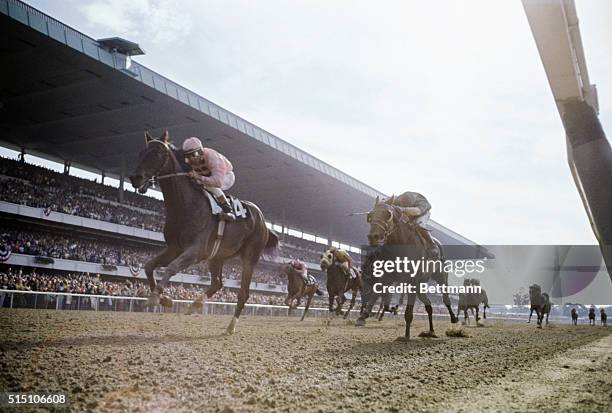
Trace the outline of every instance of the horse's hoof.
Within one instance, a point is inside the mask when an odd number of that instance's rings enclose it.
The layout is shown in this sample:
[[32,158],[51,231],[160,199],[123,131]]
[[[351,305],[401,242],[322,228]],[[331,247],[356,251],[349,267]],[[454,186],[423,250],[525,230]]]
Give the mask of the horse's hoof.
[[232,320],[226,330],[226,332],[228,335],[232,335],[235,333],[236,327],[236,323],[238,319],[235,317],[233,317]]
[[451,324],[455,324],[459,322],[457,321],[459,321],[457,317],[453,317],[452,319],[451,317]]
[[172,299],[167,296],[163,295],[162,295],[159,300],[159,302],[162,306],[166,308],[170,308],[173,306],[173,302]]
[[185,315],[191,315],[197,313],[201,311],[203,307],[203,302],[200,300],[196,300],[188,306],[187,311],[186,309]]
[[405,336],[400,336],[395,339],[395,342],[409,342],[410,340],[410,338]]
[[361,327],[366,325],[366,321],[363,319],[357,319],[355,323],[355,327]]
[[432,331],[424,331],[419,334],[419,337],[426,338],[438,338],[438,336]]
[[147,304],[147,306],[152,308],[153,307],[157,306],[160,302],[160,298],[158,294],[154,293],[152,293],[149,297],[146,304]]

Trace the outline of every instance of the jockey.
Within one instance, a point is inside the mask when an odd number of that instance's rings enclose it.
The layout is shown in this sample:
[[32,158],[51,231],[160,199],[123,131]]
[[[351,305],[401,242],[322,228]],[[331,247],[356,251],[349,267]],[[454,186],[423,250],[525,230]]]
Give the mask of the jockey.
[[228,200],[223,191],[231,188],[235,181],[235,177],[232,164],[225,156],[210,148],[204,148],[199,138],[195,137],[190,137],[184,141],[182,148],[185,156],[185,162],[191,166],[192,170],[189,175],[195,182],[201,185],[214,196],[222,209],[221,218],[227,221],[233,221],[236,219]]
[[401,206],[403,211],[402,220],[403,223],[411,222],[415,224],[418,232],[426,243],[429,250],[434,248],[436,245],[427,227],[430,217],[431,204],[429,202],[426,197],[419,193],[407,191],[396,197],[392,197],[390,200],[392,205]]
[[346,276],[353,278],[357,275],[353,274],[351,270],[352,266],[352,260],[348,252],[340,248],[334,246],[330,246],[329,250],[333,255],[336,262],[338,262],[341,269],[342,269]]
[[301,276],[306,286],[312,284],[312,280],[309,276],[307,272],[307,268],[305,264],[301,261],[297,259],[291,261],[291,265],[295,272]]

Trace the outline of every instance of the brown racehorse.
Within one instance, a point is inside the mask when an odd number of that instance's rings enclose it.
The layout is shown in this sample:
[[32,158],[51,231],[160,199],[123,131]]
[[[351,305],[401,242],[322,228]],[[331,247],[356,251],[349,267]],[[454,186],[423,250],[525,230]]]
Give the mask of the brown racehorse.
[[[417,233],[416,222],[409,220],[405,222],[403,208],[393,205],[393,197],[382,202],[377,197],[374,207],[366,216],[370,227],[368,238],[372,250],[368,253],[362,266],[364,287],[362,295],[362,307],[361,314],[356,323],[357,327],[364,326],[379,293],[374,288],[376,284],[390,285],[394,282],[400,282],[414,286],[433,280],[442,285],[448,285],[448,273],[439,270],[431,272],[419,271],[415,274],[408,275],[398,272],[384,273],[381,278],[375,279],[372,272],[374,263],[397,258],[389,256],[402,249],[403,258],[415,261],[425,257],[444,262],[444,250],[438,241],[434,250],[429,251],[424,240]],[[423,333],[431,338],[435,336],[433,325],[433,311],[431,303],[426,294],[421,292],[416,288],[416,293],[407,293],[407,303],[404,316],[406,325],[404,337],[398,337],[398,341],[407,341],[410,337],[410,328],[413,318],[414,302],[417,297],[424,303],[428,318],[429,326],[429,332]],[[447,292],[442,294],[444,303],[448,310],[452,323],[457,323],[457,318],[451,308],[451,302]]]
[[293,267],[290,263],[287,263],[282,266],[282,272],[288,276],[288,294],[285,303],[289,308],[289,315],[291,315],[293,309],[297,308],[300,304],[302,297],[307,296],[307,301],[301,320],[303,321],[307,313],[313,298],[314,294],[321,295],[323,294],[319,288],[319,286],[316,282],[311,285],[306,285],[302,277]]
[[351,266],[350,271],[354,272],[354,277],[347,276],[341,266],[334,257],[333,251],[328,250],[321,255],[320,265],[321,269],[327,273],[327,289],[329,297],[329,309],[330,313],[334,313],[333,302],[336,298],[337,305],[335,312],[336,315],[342,315],[342,307],[346,299],[344,293],[348,291],[352,291],[351,301],[348,309],[344,316],[345,319],[349,317],[351,311],[354,307],[357,295],[362,289],[362,284],[361,271]]
[[[257,206],[250,202],[242,201],[244,218],[227,224],[220,244],[216,242],[219,223],[218,218],[214,216],[207,196],[203,189],[188,177],[189,166],[185,163],[182,151],[175,148],[170,142],[167,130],[161,138],[153,139],[147,132],[145,136],[146,146],[141,152],[137,166],[129,178],[133,186],[143,193],[147,190],[152,179],[156,178],[162,190],[166,212],[166,220],[163,232],[167,247],[159,254],[145,264],[145,272],[149,282],[151,291],[148,303],[150,307],[159,304],[168,307],[172,306],[172,300],[164,294],[164,289],[172,276],[191,265],[207,259],[212,278],[211,286],[189,309],[202,307],[205,296],[211,298],[222,286],[222,268],[225,261],[233,257],[240,257],[242,266],[241,285],[233,318],[227,329],[228,334],[234,333],[237,321],[249,296],[250,283],[255,266],[266,249],[271,252],[278,246],[278,236],[266,227],[263,214]],[[154,269],[166,266],[162,279],[158,284],[154,277]]]

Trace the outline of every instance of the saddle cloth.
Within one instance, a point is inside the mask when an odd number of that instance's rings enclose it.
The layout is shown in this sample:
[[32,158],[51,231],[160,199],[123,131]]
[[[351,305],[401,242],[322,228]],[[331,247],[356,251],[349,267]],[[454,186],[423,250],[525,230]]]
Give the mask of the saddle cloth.
[[[235,197],[231,196],[227,196],[229,202],[235,215],[237,220],[244,219],[248,218],[248,209],[244,205],[241,200]],[[210,204],[213,215],[217,215],[221,213],[222,209],[213,195],[209,192],[205,190],[205,194],[206,194]]]
[[308,274],[304,277],[304,279],[306,286],[314,285],[316,282],[315,276]]

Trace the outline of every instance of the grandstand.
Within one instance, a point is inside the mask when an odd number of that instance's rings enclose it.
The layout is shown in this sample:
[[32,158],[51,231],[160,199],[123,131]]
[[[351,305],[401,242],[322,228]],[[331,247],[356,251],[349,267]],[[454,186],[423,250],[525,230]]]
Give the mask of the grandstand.
[[[163,245],[164,207],[160,200],[137,194],[125,188],[125,179],[143,144],[142,134],[145,129],[157,135],[167,128],[178,143],[188,136],[203,136],[206,145],[216,148],[229,157],[235,166],[237,182],[231,192],[260,206],[273,229],[282,234],[280,256],[264,260],[255,275],[251,289],[274,298],[286,292],[285,280],[278,272],[278,263],[295,258],[306,261],[308,268],[324,283],[324,276],[318,269],[318,256],[329,245],[342,246],[358,256],[362,244],[366,242],[367,224],[363,218],[348,213],[370,210],[375,198],[384,194],[136,62],[131,57],[143,53],[138,45],[120,38],[96,40],[17,0],[2,0],[0,4],[0,32],[6,71],[0,87],[0,145],[20,152],[20,160],[0,159],[0,224],[3,285],[30,288],[67,289],[68,284],[53,279],[59,274],[68,274],[66,280],[77,278],[88,284],[102,283],[94,291],[126,291],[137,296],[143,277],[142,264]],[[210,282],[205,266],[198,264],[173,278],[176,297],[192,297],[180,289],[197,291]],[[446,244],[477,247],[472,241],[433,221],[434,235]],[[29,154],[64,164],[64,174],[24,162]],[[235,263],[228,263],[224,271],[225,285],[230,288],[239,286],[239,269]],[[70,173],[73,167],[98,174],[96,181],[79,178]],[[120,180],[119,189],[103,184],[108,177]],[[46,283],[30,282],[33,272]],[[20,270],[29,277],[15,276]]]

